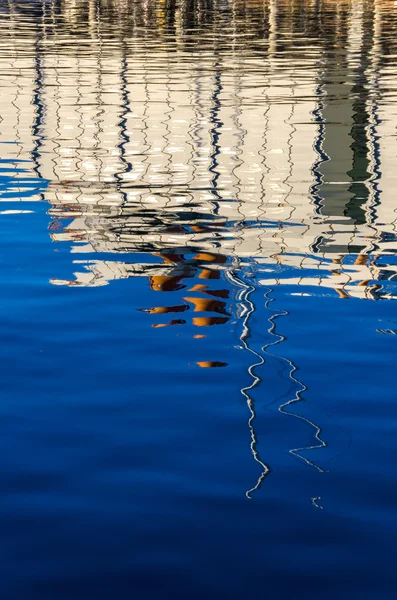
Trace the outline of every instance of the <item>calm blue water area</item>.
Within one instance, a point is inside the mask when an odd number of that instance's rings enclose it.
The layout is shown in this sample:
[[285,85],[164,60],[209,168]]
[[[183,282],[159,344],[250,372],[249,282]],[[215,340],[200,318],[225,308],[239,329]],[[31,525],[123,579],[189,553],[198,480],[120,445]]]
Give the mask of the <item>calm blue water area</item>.
[[[396,578],[392,566],[395,530],[395,403],[394,338],[375,331],[396,319],[391,304],[385,302],[380,313],[376,302],[342,301],[332,295],[301,297],[279,287],[267,309],[262,289],[254,291],[257,309],[253,318],[251,348],[258,352],[271,341],[268,318],[278,311],[287,313],[277,318],[277,331],[287,338],[273,349],[260,370],[261,384],[252,394],[255,405],[258,448],[272,470],[250,502],[244,492],[254,485],[262,470],[248,451],[247,407],[239,388],[251,382],[246,370],[252,361],[247,351],[237,349],[235,326],[215,333],[211,344],[215,354],[222,346],[222,358],[230,363],[226,378],[223,369],[193,370],[185,357],[202,358],[191,336],[163,328],[154,345],[138,307],[151,303],[152,294],[142,277],[99,288],[66,288],[47,285],[53,272],[68,276],[70,256],[48,243],[46,205],[34,204],[32,213],[1,218],[2,305],[3,309],[1,357],[2,403],[2,560],[5,597],[51,598],[126,596],[140,590],[151,597],[160,594],[198,598],[205,595],[238,598],[247,593],[265,594],[265,586],[274,597],[316,598],[319,585],[325,598],[344,597],[357,593],[365,597],[391,598]],[[315,427],[277,411],[301,387],[289,378],[290,361],[300,365],[297,375],[305,387],[304,400],[290,411],[321,426],[321,437],[328,445],[320,450],[301,450],[302,461],[288,450],[316,445]],[[26,238],[35,257],[34,263],[27,258]],[[317,468],[310,468],[303,459],[314,461]]]
[[385,1],[272,2],[155,2],[55,0],[41,3],[0,4],[0,322],[1,440],[0,465],[1,597],[7,600],[53,600],[126,598],[315,600],[392,600],[396,594],[395,543],[397,531],[396,276],[395,132],[397,121],[395,72],[397,11]]

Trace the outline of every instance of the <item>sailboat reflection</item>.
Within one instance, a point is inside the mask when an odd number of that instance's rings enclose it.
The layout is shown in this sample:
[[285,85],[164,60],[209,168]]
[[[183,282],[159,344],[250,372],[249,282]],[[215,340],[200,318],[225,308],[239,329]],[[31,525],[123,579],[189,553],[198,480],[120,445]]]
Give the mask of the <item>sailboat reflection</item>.
[[[218,335],[217,352],[194,362],[202,378],[210,375],[206,370],[229,366],[224,349],[229,342],[228,331],[234,328],[249,359],[249,384],[240,389],[247,402],[251,453],[262,474],[247,495],[251,496],[270,472],[270,466],[260,457],[253,392],[259,389],[266,358],[287,339],[275,330],[284,312],[273,310],[269,290],[280,286],[294,294],[323,296],[329,294],[340,300],[392,300],[397,298],[395,175],[394,135],[397,117],[392,105],[378,97],[380,81],[388,82],[390,74],[379,66],[379,58],[387,49],[385,8],[383,0],[331,0],[340,21],[333,22],[327,3],[308,3],[299,22],[292,15],[302,5],[298,2],[214,0],[210,12],[208,0],[145,2],[122,0],[65,0],[21,5],[9,0],[10,27],[1,43],[7,46],[9,62],[2,67],[19,77],[4,76],[6,86],[13,89],[12,103],[0,96],[0,140],[7,165],[25,165],[15,178],[15,194],[21,200],[48,201],[51,239],[71,248],[70,273],[62,277],[55,272],[50,284],[72,288],[99,287],[124,279],[143,277],[156,298],[151,306],[138,306],[152,331],[159,336],[181,327],[199,341]],[[319,425],[292,412],[308,390],[297,376],[297,364],[276,355],[287,364],[296,395],[277,408],[280,412],[305,421],[314,430],[314,445],[289,451],[321,472],[321,468],[306,453],[326,446]],[[250,348],[250,334],[258,297],[271,312],[269,334],[275,338],[259,352]],[[40,11],[42,27],[33,38],[18,39],[14,25],[30,11]],[[299,35],[306,40],[301,63],[295,64]],[[332,53],[320,33],[326,28],[335,43]],[[74,45],[66,44],[64,33],[74,26]],[[255,283],[247,276],[255,270]]]

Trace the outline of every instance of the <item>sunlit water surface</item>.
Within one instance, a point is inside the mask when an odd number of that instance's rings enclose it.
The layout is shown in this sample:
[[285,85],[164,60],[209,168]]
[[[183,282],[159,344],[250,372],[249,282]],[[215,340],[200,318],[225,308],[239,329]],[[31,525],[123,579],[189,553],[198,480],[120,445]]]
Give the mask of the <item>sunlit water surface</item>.
[[396,401],[397,287],[397,7],[389,0],[177,0],[19,0],[0,1],[0,56],[1,454],[1,597],[5,600],[43,600],[155,598],[182,600],[268,598],[275,600],[350,599],[391,600],[396,597],[397,409]]

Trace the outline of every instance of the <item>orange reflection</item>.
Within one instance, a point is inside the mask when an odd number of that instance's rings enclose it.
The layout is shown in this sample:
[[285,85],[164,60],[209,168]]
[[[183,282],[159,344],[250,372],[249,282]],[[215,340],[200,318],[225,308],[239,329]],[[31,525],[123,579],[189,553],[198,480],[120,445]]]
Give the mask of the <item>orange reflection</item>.
[[192,321],[194,325],[199,327],[206,326],[218,325],[226,323],[229,319],[226,317],[196,317],[192,319]]
[[144,312],[146,312],[149,314],[162,314],[173,313],[184,312],[187,310],[189,310],[189,306],[185,305],[177,305],[179,306],[161,307],[155,307],[148,309],[144,309]]
[[200,361],[196,363],[199,367],[203,368],[207,368],[224,367],[228,365],[229,364],[221,361],[204,361],[202,362]]
[[204,291],[208,289],[208,286],[204,284],[196,284],[191,288],[190,287],[189,291]]
[[[210,252],[200,252],[193,256],[174,253],[159,252],[154,255],[162,258],[162,269],[166,268],[169,274],[158,273],[149,277],[149,285],[152,290],[158,292],[177,292],[186,287],[182,281],[187,278],[197,277],[209,281],[216,281],[220,279],[221,271],[215,266],[226,263],[227,257],[223,255]],[[194,327],[206,327],[226,324],[230,315],[224,300],[229,298],[229,289],[212,289],[208,283],[195,283],[188,290],[195,295],[181,298],[185,304],[179,303],[168,306],[156,306],[141,310],[151,315],[159,315],[184,312],[192,308],[194,313],[216,313],[223,316],[210,316],[210,315],[194,317],[191,322]],[[228,366],[225,361],[199,361],[195,363],[201,368],[211,368]],[[174,319],[169,322],[152,324],[152,327],[157,329],[177,325],[183,325],[187,322],[182,319]],[[193,339],[205,339],[207,335],[195,334]]]
[[181,319],[179,320],[173,320],[168,323],[162,324],[153,324],[152,327],[155,328],[160,328],[172,326],[177,325],[182,325],[186,324],[186,321]]
[[179,283],[183,280],[183,276],[150,276],[149,281],[150,279],[150,286],[153,291],[161,291],[165,292],[176,291],[185,287]]
[[202,279],[215,280],[220,278],[220,272],[216,270],[208,269],[203,268],[205,269],[202,269],[199,275],[199,278]]
[[359,254],[356,259],[355,262],[356,265],[363,265],[367,264],[368,260],[368,255]]
[[226,263],[227,257],[221,254],[217,254],[204,252],[202,252],[193,257],[200,262],[208,262],[222,264]]
[[214,312],[226,315],[230,315],[229,314],[226,309],[226,303],[218,300],[203,298],[185,297],[184,300],[193,304],[194,306],[194,312]]

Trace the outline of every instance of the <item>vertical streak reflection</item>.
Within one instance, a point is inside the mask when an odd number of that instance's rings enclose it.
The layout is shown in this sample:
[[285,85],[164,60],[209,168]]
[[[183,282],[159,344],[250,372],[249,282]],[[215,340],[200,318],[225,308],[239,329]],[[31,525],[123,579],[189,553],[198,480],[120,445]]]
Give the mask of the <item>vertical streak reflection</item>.
[[242,330],[240,338],[243,348],[259,359],[248,366],[248,372],[252,380],[251,384],[244,387],[240,390],[246,401],[249,412],[248,425],[250,436],[250,447],[253,458],[258,463],[262,470],[256,483],[253,487],[246,491],[246,497],[251,499],[253,493],[259,489],[263,481],[269,474],[271,470],[270,466],[262,460],[258,448],[258,437],[255,430],[256,413],[254,400],[251,396],[251,391],[260,384],[261,379],[254,371],[265,363],[265,358],[250,347],[249,342],[251,334],[249,320],[255,310],[255,306],[250,297],[255,290],[255,287],[246,283],[233,271],[228,271],[226,276],[232,283],[240,288],[237,298],[240,303],[242,310]]
[[[303,382],[298,379],[296,375],[298,368],[292,360],[284,356],[269,352],[269,348],[277,346],[287,339],[286,337],[276,331],[276,320],[283,316],[290,314],[285,310],[281,310],[272,314],[268,320],[270,324],[268,331],[271,335],[278,339],[265,345],[262,349],[267,355],[279,360],[285,361],[290,366],[289,377],[297,388],[294,396],[279,406],[278,411],[295,418],[304,422],[314,429],[314,437],[317,443],[310,445],[288,450],[291,454],[302,460],[307,464],[315,468],[320,472],[324,472],[324,469],[314,462],[301,454],[301,452],[311,450],[317,450],[326,447],[327,443],[321,438],[322,429],[316,423],[305,417],[289,410],[292,405],[304,401],[302,394],[307,390],[307,386]],[[265,306],[270,310],[270,303],[276,299],[269,297],[272,290],[268,290],[265,294],[266,301]]]

